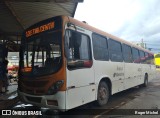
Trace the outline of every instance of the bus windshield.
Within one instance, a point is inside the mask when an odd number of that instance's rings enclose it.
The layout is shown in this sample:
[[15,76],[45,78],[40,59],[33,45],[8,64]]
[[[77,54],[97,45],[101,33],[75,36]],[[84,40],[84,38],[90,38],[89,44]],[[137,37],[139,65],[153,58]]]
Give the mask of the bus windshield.
[[22,55],[24,55],[20,58],[23,58],[21,70],[22,71],[22,75],[35,76],[39,76],[53,73],[59,70],[60,67],[62,63],[61,43],[61,33],[60,31],[54,32],[56,31],[52,32],[43,33],[43,34],[26,39],[24,47],[22,47]]

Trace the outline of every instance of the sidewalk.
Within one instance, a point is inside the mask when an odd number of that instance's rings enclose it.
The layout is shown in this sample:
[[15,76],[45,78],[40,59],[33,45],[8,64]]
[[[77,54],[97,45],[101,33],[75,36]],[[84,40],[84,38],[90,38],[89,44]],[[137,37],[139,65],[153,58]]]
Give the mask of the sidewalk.
[[17,89],[17,85],[18,87],[17,82],[12,82],[14,83],[10,83],[12,84],[8,86],[8,91],[5,93],[0,93],[0,101],[5,98],[9,96],[14,93],[16,93]]
[[13,84],[12,82],[10,86],[8,86],[8,90],[10,90],[5,93],[1,93],[0,96],[0,109],[6,109],[19,101],[18,97],[17,96],[17,85],[18,87],[17,82],[13,82]]

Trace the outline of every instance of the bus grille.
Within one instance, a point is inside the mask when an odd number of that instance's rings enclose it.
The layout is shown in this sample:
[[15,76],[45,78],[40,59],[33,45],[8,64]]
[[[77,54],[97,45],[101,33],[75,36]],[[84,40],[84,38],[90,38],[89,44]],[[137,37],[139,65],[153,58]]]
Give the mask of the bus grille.
[[27,100],[32,102],[41,103],[41,99],[43,98],[39,97],[34,97],[26,96]]
[[47,81],[24,81],[23,84],[28,87],[44,87],[47,83]]

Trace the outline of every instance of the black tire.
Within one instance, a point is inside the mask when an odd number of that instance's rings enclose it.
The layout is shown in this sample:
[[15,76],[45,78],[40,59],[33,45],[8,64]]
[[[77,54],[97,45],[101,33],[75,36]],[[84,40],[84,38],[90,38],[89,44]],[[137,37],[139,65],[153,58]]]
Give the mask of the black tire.
[[97,97],[97,101],[96,101],[98,106],[103,106],[103,105],[107,104],[109,97],[109,89],[107,84],[105,84],[107,83],[103,81],[101,82],[100,83],[98,89]]
[[143,87],[147,87],[148,85],[148,76],[149,75],[145,74]]

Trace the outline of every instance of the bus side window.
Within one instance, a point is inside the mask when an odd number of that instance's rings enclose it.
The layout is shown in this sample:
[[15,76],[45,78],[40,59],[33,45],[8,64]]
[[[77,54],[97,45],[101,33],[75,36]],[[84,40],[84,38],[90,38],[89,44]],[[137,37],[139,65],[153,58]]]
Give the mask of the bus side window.
[[108,40],[109,48],[109,56],[111,61],[118,62],[122,62],[123,61],[122,50],[122,46],[120,42],[110,39]]
[[92,37],[93,45],[93,51],[95,60],[108,61],[109,59],[108,48],[107,44],[108,46],[107,41],[108,40],[104,37],[100,35],[93,33]]
[[123,49],[123,53],[124,61],[128,63],[132,63],[133,62],[132,55],[131,47],[125,44],[122,45]]
[[133,59],[133,63],[140,63],[140,59],[139,50],[133,47],[132,48]]
[[149,54],[149,58],[150,64],[154,65],[154,55],[153,54]]
[[145,53],[145,62],[143,63],[148,64],[150,64],[149,57],[149,55],[146,51]]
[[[65,53],[68,61],[67,65],[68,63],[68,68],[71,69],[86,68],[90,68],[92,65],[91,51],[90,40],[89,36],[85,34],[83,34],[79,32],[70,30],[66,30],[65,39]],[[87,66],[86,62],[87,60],[88,64]]]
[[90,46],[89,37],[86,35],[79,32],[67,30],[66,32],[65,43],[65,50],[67,58],[71,60],[89,60],[91,59],[91,55]]
[[151,64],[154,65],[154,55],[152,55],[152,57]]
[[140,55],[141,63],[144,63],[145,61],[145,53],[144,52],[140,50]]

